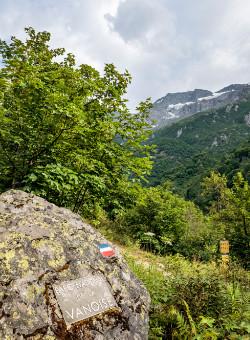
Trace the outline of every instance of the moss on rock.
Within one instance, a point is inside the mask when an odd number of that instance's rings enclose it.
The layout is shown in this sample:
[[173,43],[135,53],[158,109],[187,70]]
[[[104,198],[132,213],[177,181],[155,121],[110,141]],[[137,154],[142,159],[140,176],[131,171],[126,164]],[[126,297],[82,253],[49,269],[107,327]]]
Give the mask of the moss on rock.
[[[0,196],[0,339],[7,339],[122,339],[147,339],[148,323],[149,295],[142,285],[129,270],[126,263],[116,249],[117,254],[116,258],[106,259],[101,256],[98,247],[98,243],[106,241],[103,236],[82,220],[81,217],[64,208],[60,208],[36,196],[21,191],[11,190]],[[76,279],[93,272],[102,274],[106,279],[121,311],[96,316],[78,323],[67,329],[51,285],[64,280]]]

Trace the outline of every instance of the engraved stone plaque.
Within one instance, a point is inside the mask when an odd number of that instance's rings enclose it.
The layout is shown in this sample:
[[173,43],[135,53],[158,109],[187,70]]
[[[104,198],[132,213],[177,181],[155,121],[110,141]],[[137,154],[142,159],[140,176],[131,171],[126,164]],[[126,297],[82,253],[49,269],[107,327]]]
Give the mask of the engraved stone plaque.
[[65,321],[68,326],[76,322],[83,320],[117,307],[116,301],[111,293],[107,282],[100,274],[96,274],[94,275],[89,275],[85,277],[74,280],[61,282],[53,285],[54,291]]

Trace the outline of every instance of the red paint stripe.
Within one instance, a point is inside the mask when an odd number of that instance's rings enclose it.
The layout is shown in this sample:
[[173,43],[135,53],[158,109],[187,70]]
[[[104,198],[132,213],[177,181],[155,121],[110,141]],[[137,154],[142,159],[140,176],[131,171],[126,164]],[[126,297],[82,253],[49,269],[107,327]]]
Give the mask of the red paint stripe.
[[105,251],[101,252],[103,256],[111,256],[115,255],[115,252],[112,250],[108,250],[110,251]]

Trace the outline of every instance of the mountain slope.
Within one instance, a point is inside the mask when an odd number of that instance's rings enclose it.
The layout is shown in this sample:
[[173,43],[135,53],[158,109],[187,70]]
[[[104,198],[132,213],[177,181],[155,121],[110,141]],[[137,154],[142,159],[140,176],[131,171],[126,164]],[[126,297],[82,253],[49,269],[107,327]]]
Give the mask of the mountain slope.
[[192,91],[176,93],[169,93],[165,96],[157,100],[153,105],[151,112],[151,118],[156,120],[155,128],[159,128],[171,124],[179,120],[197,113],[213,109],[216,109],[235,102],[238,101],[244,97],[246,92],[250,92],[250,85],[246,84],[232,84],[214,93],[208,90],[196,89]]
[[151,185],[156,185],[168,180],[172,180],[175,191],[189,198],[193,198],[196,194],[198,185],[203,177],[208,174],[210,170],[221,166],[222,159],[241,144],[246,142],[250,137],[250,100],[245,99],[237,103],[228,105],[222,108],[215,110],[198,113],[192,116],[182,120],[170,126],[161,129],[155,132],[151,139],[151,143],[156,144],[157,150],[155,157],[155,163],[152,175],[149,179]]
[[238,171],[241,171],[246,179],[250,182],[250,138],[249,140],[241,144],[234,151],[230,153],[225,155],[222,160],[220,165],[217,170],[221,173],[226,175],[229,180],[229,184],[233,184],[232,183],[233,178]]

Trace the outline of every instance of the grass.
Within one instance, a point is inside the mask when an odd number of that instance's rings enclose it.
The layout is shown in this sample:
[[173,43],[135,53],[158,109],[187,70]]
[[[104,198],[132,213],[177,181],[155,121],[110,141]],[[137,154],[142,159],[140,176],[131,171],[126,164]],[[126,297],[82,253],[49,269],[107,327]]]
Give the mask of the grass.
[[[140,249],[135,245],[126,246],[117,244],[132,271],[145,285],[151,297],[150,322],[149,340],[166,339],[249,339],[250,333],[250,273],[233,263],[227,268],[223,267],[220,262],[208,262],[190,261],[179,255],[158,256]],[[197,316],[196,311],[201,311]]]

